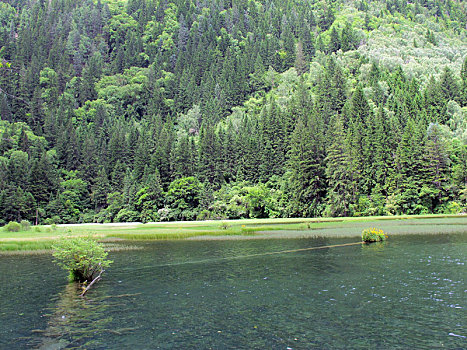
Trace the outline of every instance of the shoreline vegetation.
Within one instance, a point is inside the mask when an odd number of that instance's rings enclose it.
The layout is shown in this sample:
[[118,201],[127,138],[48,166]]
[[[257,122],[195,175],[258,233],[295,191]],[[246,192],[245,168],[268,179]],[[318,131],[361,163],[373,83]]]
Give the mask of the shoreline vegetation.
[[338,218],[298,218],[276,219],[245,219],[241,220],[166,222],[145,223],[73,224],[34,226],[31,230],[16,232],[10,232],[0,229],[0,254],[29,254],[50,253],[54,242],[59,238],[65,236],[76,237],[90,235],[105,243],[107,250],[137,249],[138,247],[115,243],[137,241],[160,240],[215,240],[289,238],[345,238],[360,237],[362,230],[370,225],[378,226],[390,235],[424,234],[467,233],[467,215],[420,215]]

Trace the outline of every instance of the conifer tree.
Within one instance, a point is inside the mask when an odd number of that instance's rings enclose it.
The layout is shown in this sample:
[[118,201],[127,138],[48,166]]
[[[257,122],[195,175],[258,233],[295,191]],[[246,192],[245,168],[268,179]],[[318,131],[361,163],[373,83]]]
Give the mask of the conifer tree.
[[324,157],[324,144],[321,135],[323,135],[323,124],[319,114],[313,111],[307,119],[300,119],[291,138],[291,147],[289,153],[290,184],[291,198],[288,210],[290,216],[315,217],[321,215],[323,207],[323,201],[325,193]]
[[460,75],[461,79],[461,98],[460,98],[462,107],[463,106],[467,106],[467,55],[464,59],[463,65],[462,66]]
[[423,124],[415,122],[409,118],[396,153],[395,164],[395,170],[394,174],[396,187],[393,192],[397,197],[397,204],[399,207],[399,213],[412,214],[418,214],[429,209],[426,205],[428,203],[422,203],[420,195],[421,190],[425,181],[423,173],[425,134]]
[[199,176],[202,181],[210,182],[213,186],[218,187],[221,185],[222,175],[219,170],[220,164],[218,161],[220,155],[221,149],[217,139],[217,137],[212,127],[205,125],[201,128],[199,146]]
[[335,26],[333,26],[331,32],[330,37],[330,41],[328,47],[328,52],[330,53],[337,52],[340,48],[341,50],[341,41],[339,33]]
[[294,65],[297,71],[298,75],[301,75],[307,72],[309,68],[307,60],[303,51],[303,44],[299,41],[296,46],[295,60],[295,64]]
[[451,100],[458,101],[459,97],[459,86],[454,75],[450,69],[446,66],[440,79],[440,86],[441,92],[445,102],[446,103]]
[[439,124],[431,124],[428,129],[428,134],[425,143],[424,156],[425,160],[424,165],[425,166],[424,173],[424,179],[428,185],[433,189],[433,200],[432,209],[446,200],[446,192],[448,163],[447,148],[441,132]]
[[326,205],[327,203],[325,214],[329,216],[351,216],[351,211],[350,206],[353,202],[353,179],[352,174],[349,170],[352,164],[350,148],[350,144],[346,136],[343,121],[341,115],[337,115],[333,118],[330,130],[330,136],[332,140],[327,149],[327,155],[325,160],[326,166],[325,172],[328,184],[327,188]]
[[91,196],[92,202],[94,206],[94,209],[98,212],[107,205],[107,195],[110,191],[109,180],[105,171],[103,167],[101,167],[96,178],[95,183],[92,187],[91,192]]
[[51,196],[57,189],[56,179],[54,175],[55,170],[53,165],[48,161],[46,153],[43,153],[39,159],[34,159],[32,162],[30,175],[29,182],[29,189],[38,207],[45,208],[45,207]]

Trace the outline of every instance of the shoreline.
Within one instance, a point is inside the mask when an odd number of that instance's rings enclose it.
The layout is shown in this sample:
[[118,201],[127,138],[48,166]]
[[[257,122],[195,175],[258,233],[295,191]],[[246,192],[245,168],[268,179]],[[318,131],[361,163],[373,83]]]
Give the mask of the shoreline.
[[432,234],[442,234],[467,233],[467,215],[452,214],[454,215],[442,215],[340,218],[306,218],[276,219],[255,219],[208,221],[169,222],[147,223],[73,224],[57,225],[56,230],[51,231],[49,226],[40,226],[38,230],[33,230],[21,232],[12,232],[0,231],[0,255],[14,255],[39,254],[50,253],[53,242],[57,239],[64,236],[86,236],[91,235],[100,241],[107,244],[116,243],[120,244],[143,241],[178,240],[196,241],[217,240],[242,240],[324,238],[354,238],[361,237],[361,232],[364,228],[373,227],[381,228],[390,235]]

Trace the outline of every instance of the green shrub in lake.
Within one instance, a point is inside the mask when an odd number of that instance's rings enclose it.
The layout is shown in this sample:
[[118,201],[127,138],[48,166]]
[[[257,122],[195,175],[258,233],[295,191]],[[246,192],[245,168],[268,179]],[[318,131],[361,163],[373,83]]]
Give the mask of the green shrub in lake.
[[101,274],[112,262],[113,261],[107,259],[108,253],[104,250],[104,246],[91,237],[64,237],[57,241],[52,247],[54,250],[53,255],[57,264],[69,272],[69,278],[71,281],[84,282],[91,282],[96,276]]
[[5,224],[4,229],[9,232],[19,232],[21,229],[21,224],[18,223],[13,221],[11,221],[6,225]]
[[368,229],[364,229],[362,232],[362,240],[365,242],[377,242],[386,240],[388,236],[387,235],[383,230],[374,228],[370,228]]

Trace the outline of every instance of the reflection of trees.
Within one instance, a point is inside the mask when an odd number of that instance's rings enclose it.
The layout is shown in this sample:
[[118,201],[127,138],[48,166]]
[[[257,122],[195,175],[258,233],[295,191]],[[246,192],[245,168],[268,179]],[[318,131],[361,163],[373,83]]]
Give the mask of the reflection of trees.
[[115,302],[109,302],[109,296],[96,295],[94,290],[93,299],[83,298],[79,296],[81,290],[78,283],[69,283],[63,292],[59,293],[58,297],[58,301],[55,307],[51,308],[51,314],[48,315],[49,319],[47,328],[44,330],[36,330],[35,332],[43,334],[38,342],[38,349],[67,349],[103,346],[106,344],[98,344],[97,337],[104,333],[121,334],[132,329],[109,329],[108,326],[112,321],[112,317],[107,316],[106,310],[111,306],[113,307],[118,306]]

